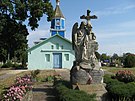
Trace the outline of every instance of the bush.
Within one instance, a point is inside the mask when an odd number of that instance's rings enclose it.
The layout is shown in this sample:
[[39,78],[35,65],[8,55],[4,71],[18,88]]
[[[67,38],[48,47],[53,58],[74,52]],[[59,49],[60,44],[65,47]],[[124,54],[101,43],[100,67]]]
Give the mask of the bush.
[[48,82],[53,82],[54,80],[54,76],[49,76],[45,78],[45,81]]
[[31,71],[31,74],[32,78],[36,78],[37,76],[40,72],[40,70],[38,68],[37,70]]
[[8,62],[4,64],[0,67],[3,68],[9,68],[13,66],[12,62],[10,61],[6,61]]
[[18,70],[23,70],[21,69],[25,70],[23,69],[28,69],[25,65],[25,67],[22,65],[17,64],[13,64],[12,68],[13,66],[13,69]]
[[122,82],[125,82],[126,83],[135,81],[135,77],[133,73],[131,71],[125,70],[123,71],[119,71],[117,72],[115,77],[117,77],[115,78]]
[[62,80],[58,80],[54,82],[54,86],[58,87],[59,86],[63,85],[68,88],[71,89],[72,87],[71,83],[68,81]]
[[57,93],[58,91],[58,95],[59,101],[96,101],[96,95],[95,94],[91,95],[87,94],[86,92],[77,90],[70,89],[67,87],[72,87],[67,84],[71,84],[69,82],[65,81],[58,81],[55,86],[56,88]]
[[126,83],[118,81],[117,79],[113,78],[111,77],[113,76],[105,75],[104,78],[106,84],[106,88],[108,92],[111,96],[113,98],[110,100],[117,101],[134,101],[135,99],[135,82]]
[[135,67],[135,55],[133,54],[129,54],[125,57],[124,64],[125,67],[131,67],[129,68],[134,67]]

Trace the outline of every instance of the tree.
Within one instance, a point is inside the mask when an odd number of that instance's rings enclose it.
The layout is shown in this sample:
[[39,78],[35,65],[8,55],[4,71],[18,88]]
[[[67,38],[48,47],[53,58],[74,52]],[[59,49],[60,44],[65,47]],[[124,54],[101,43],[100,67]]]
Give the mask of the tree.
[[[28,48],[27,47],[27,42],[26,38],[28,34],[28,32],[25,25],[20,24],[22,23],[17,23],[17,22],[11,19],[7,16],[7,19],[5,16],[6,20],[4,21],[6,21],[4,26],[2,27],[4,27],[2,31],[1,32],[0,38],[1,40],[0,39],[1,45],[1,49],[3,49],[7,50],[7,54],[10,54],[9,59],[12,59],[13,55],[14,57],[14,52],[18,49]],[[21,47],[22,45],[23,43],[23,47]]]
[[127,54],[125,57],[124,62],[124,66],[127,67],[135,67],[135,55],[133,54]]
[[109,63],[110,58],[111,57],[106,55],[108,54],[103,53],[101,56],[101,61],[105,61],[103,62],[108,61]]
[[114,66],[119,67],[117,66],[122,66],[122,62],[121,64],[122,60],[122,57],[119,57],[115,52],[111,58],[111,62],[110,66]]
[[114,60],[118,60],[119,58],[119,57],[115,52],[111,58]]
[[[8,59],[12,59],[12,58],[16,57],[23,63],[27,56],[25,55],[27,54],[26,51],[28,46],[27,45],[27,35],[29,34],[26,25],[30,26],[32,30],[36,30],[34,29],[38,28],[38,20],[39,22],[44,13],[45,14],[47,15],[47,21],[51,21],[52,18],[54,14],[53,8],[49,0],[0,0],[0,59],[1,59],[0,61],[4,61]],[[26,23],[26,19],[27,21],[29,23]],[[25,25],[24,23],[25,21]]]
[[[0,3],[0,14],[3,18],[4,16],[5,15],[11,17],[9,18],[18,22],[24,23],[23,22],[28,19],[28,24],[31,28],[33,30],[38,27],[38,20],[39,22],[44,13],[45,14],[47,15],[47,20],[50,21],[51,21],[52,18],[54,14],[53,8],[50,2],[50,0],[1,0]],[[4,20],[3,21],[4,23]],[[1,27],[2,29],[2,26]]]

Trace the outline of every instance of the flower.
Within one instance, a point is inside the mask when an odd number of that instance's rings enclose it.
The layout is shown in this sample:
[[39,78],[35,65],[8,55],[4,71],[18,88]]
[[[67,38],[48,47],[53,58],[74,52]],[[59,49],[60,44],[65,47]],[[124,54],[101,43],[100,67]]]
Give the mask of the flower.
[[17,77],[15,81],[15,84],[9,87],[9,89],[5,91],[5,93],[3,95],[3,100],[6,101],[14,101],[16,100],[19,101],[17,100],[21,101],[23,97],[27,92],[27,91],[31,90],[32,86],[32,82],[31,84],[32,80],[30,75],[26,75],[22,77]]
[[126,83],[135,81],[135,76],[131,71],[127,70],[120,70],[122,71],[118,71],[116,74],[115,78],[118,79],[118,80]]

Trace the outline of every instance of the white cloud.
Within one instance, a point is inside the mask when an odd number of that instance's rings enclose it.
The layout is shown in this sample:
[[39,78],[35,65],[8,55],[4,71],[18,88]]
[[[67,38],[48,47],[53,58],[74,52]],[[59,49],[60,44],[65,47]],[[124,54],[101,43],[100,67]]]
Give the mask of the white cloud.
[[103,28],[97,29],[95,30],[97,38],[97,40],[99,43],[99,52],[102,53],[108,53],[109,55],[113,55],[113,53],[118,53],[116,54],[122,55],[123,53],[132,52],[130,53],[135,53],[135,39],[134,41],[135,33],[135,29],[134,31],[135,25],[135,20],[129,20],[131,21],[127,21],[119,23],[118,22],[114,24],[112,24],[106,25],[101,27]]
[[110,15],[119,14],[125,13],[130,10],[135,9],[135,4],[132,4],[128,5],[121,5],[113,7],[105,8],[104,10],[100,11],[96,11],[93,13],[101,17],[102,16],[106,16]]
[[114,38],[122,38],[122,37],[135,35],[135,32],[123,32],[125,31],[121,32],[102,32],[98,31],[100,32],[96,32],[99,33],[97,37],[98,37],[99,40],[103,40],[107,39],[108,40]]
[[135,4],[131,4],[133,5],[129,5],[124,8],[125,10],[134,9],[135,9]]
[[40,38],[46,38],[47,36],[47,39],[50,35],[50,34],[49,30],[44,29],[46,30],[41,30],[37,29],[36,31],[30,31],[28,37],[27,36],[29,48],[30,47],[34,45],[33,42],[35,41],[39,41]]
[[102,40],[105,39],[116,38],[120,37],[124,37],[128,36],[126,37],[133,36],[135,37],[135,29],[134,31],[135,25],[135,20],[130,20],[132,21],[127,21],[119,23],[118,22],[114,24],[111,24],[105,25],[101,27],[99,28],[101,29],[96,29],[95,31],[97,35],[98,38]]
[[110,43],[110,44],[99,45],[99,52],[102,53],[106,53],[110,55],[114,55],[112,54],[116,53],[119,55],[123,55],[121,54],[129,52],[131,53],[135,53],[135,50],[134,45],[135,47],[135,42],[128,42],[126,43],[120,43],[114,44]]
[[[128,21],[118,24],[118,27],[124,28],[123,29],[126,28],[127,29],[128,28],[128,29],[133,29],[134,30],[135,27],[135,20]],[[130,20],[130,19],[129,19]]]

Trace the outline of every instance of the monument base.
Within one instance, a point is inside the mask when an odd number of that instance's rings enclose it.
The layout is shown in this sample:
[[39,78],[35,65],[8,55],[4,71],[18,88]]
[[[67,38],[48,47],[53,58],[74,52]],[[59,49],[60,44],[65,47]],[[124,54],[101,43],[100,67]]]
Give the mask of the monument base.
[[82,84],[82,85],[94,83],[94,84],[98,84],[103,83],[103,77],[104,73],[102,69],[98,70],[84,69],[83,69],[78,66],[73,66],[70,72],[70,79],[72,84]]
[[100,70],[93,70],[89,71],[90,76],[91,74],[92,79],[92,83],[98,84],[103,83],[103,78],[104,72],[101,68]]
[[88,84],[89,78],[90,80],[89,75],[85,70],[81,69],[77,70],[77,66],[76,68],[72,68],[72,70],[70,72],[70,79],[72,84]]
[[103,83],[102,84],[98,84],[84,85],[72,85],[73,87],[73,89],[81,90],[84,91],[89,94],[96,94],[96,97],[97,101],[105,101],[106,97],[105,99],[107,91],[106,90]]

